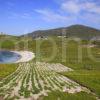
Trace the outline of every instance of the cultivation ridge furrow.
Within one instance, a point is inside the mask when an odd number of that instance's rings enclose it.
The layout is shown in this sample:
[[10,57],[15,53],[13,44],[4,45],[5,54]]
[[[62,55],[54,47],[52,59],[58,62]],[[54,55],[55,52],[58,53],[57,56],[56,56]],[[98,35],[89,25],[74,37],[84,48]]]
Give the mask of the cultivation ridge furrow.
[[20,63],[18,68],[15,72],[3,79],[0,83],[0,96],[4,97],[5,100],[11,99],[22,100],[35,100],[39,99],[39,97],[43,96],[47,96],[49,91],[50,92],[55,91],[55,90],[68,93],[74,93],[84,91],[83,87],[80,86],[80,85],[64,76],[57,73],[58,72],[69,71],[73,71],[73,70],[60,64],[51,64],[43,62],[39,62],[33,63],[35,62],[31,62],[29,63]]

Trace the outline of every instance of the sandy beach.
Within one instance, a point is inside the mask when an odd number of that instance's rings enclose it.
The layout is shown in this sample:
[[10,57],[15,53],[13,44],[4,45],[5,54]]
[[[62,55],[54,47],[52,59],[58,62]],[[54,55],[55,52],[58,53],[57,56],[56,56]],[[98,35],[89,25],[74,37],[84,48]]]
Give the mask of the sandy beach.
[[33,52],[27,51],[11,51],[18,54],[22,57],[20,59],[14,63],[27,62],[31,60],[34,58],[35,58],[35,54]]

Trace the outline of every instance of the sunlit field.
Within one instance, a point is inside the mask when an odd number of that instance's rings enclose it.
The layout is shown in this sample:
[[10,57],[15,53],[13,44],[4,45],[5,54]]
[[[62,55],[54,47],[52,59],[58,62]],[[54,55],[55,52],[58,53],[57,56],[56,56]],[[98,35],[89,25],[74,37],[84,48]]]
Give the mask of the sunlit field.
[[[0,64],[0,80],[1,78],[0,85],[0,98],[4,97],[5,99],[6,100],[23,99],[27,100],[28,99],[37,99],[42,100],[40,99],[47,100],[55,100],[59,99],[62,100],[66,100],[66,99],[70,100],[74,98],[74,100],[96,100],[96,98],[99,98],[100,92],[100,66],[99,68],[100,63],[98,60],[100,57],[99,53],[100,49],[98,45],[94,47],[91,48],[91,53],[95,58],[96,60],[91,59],[91,56],[90,58],[88,52],[88,48],[87,44],[90,42],[85,40],[80,42],[80,45],[77,41],[73,40],[68,41],[68,37],[63,39],[64,44],[62,47],[62,38],[56,37],[52,37],[45,40],[46,39],[39,39],[35,40],[27,38],[13,39],[15,40],[11,43],[1,43],[2,47],[2,49],[15,50],[15,46],[16,42],[19,47],[17,50],[23,50],[27,49],[30,51],[34,52],[36,57],[31,61],[27,63],[11,64]],[[77,57],[80,57],[78,54],[78,49],[79,45],[81,47],[81,60]],[[53,45],[50,39],[52,39],[55,43],[55,48],[53,48],[54,43]],[[28,47],[24,48],[25,44],[27,43],[26,40],[28,41]],[[63,47],[67,51],[65,52],[62,51]],[[54,52],[54,56],[52,56],[53,51]],[[64,52],[65,56],[62,56]],[[38,47],[39,48],[41,49],[39,51]],[[9,42],[11,42],[10,39]]]

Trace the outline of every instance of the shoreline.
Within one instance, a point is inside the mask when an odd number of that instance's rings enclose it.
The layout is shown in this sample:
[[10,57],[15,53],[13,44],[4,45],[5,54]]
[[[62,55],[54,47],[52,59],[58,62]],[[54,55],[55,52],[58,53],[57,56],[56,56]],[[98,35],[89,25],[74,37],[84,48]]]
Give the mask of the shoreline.
[[15,62],[13,63],[16,63],[27,62],[33,59],[34,57],[35,59],[35,54],[33,52],[27,51],[10,51],[13,52],[21,56],[21,58]]

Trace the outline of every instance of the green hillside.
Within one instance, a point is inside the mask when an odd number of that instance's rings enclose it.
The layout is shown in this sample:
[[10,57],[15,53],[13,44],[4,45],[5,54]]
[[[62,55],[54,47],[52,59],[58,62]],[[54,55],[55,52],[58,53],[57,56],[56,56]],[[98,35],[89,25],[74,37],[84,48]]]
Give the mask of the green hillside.
[[[2,42],[2,40],[0,40],[0,44],[2,44],[1,49],[12,50],[26,50],[24,47],[26,44],[27,41],[28,43],[28,48],[27,50],[30,51],[34,52],[36,56],[36,58],[28,63],[21,64],[22,65],[21,67],[22,69],[17,72],[20,74],[19,71],[21,71],[21,73],[26,73],[25,78],[24,76],[23,81],[21,86],[21,90],[19,91],[20,95],[27,97],[30,96],[30,91],[28,91],[28,84],[24,89],[24,84],[26,76],[27,76],[27,82],[30,80],[29,76],[34,73],[37,75],[38,74],[37,71],[41,75],[41,79],[45,79],[42,76],[48,76],[52,75],[53,77],[53,71],[49,72],[51,73],[46,72],[42,73],[43,72],[39,69],[36,70],[35,62],[46,62],[51,64],[52,63],[60,63],[66,66],[67,67],[71,68],[75,71],[71,72],[57,72],[56,74],[58,78],[58,75],[62,75],[69,78],[70,79],[89,89],[90,91],[94,93],[88,93],[80,92],[82,93],[71,94],[63,93],[59,91],[53,91],[46,96],[44,98],[42,95],[40,99],[47,100],[57,100],[58,98],[58,97],[62,100],[66,100],[66,98],[69,100],[74,98],[76,100],[95,100],[95,97],[99,97],[100,99],[100,61],[93,60],[89,55],[87,50],[91,47],[88,46],[89,43],[89,40],[82,40],[80,45],[77,41],[72,40],[68,42],[68,38],[64,38],[63,40],[64,44],[62,44],[62,38],[56,37],[55,36],[49,37],[45,40],[46,39],[39,39],[35,40],[30,37],[14,37],[10,36],[7,40]],[[9,75],[17,69],[20,64],[4,64],[0,64],[0,80]],[[99,59],[100,57],[100,45],[99,41],[97,41],[93,42],[93,45],[97,45],[91,48],[91,52],[96,59]],[[79,31],[77,32],[82,32],[81,27],[82,27],[84,26],[76,26],[73,26],[69,27],[69,30],[73,30],[72,33],[76,31],[73,29],[77,29]],[[83,61],[78,61],[78,49],[79,45],[81,48],[82,58],[81,60]],[[50,42],[51,40],[55,42],[54,54],[57,54],[51,59],[47,59],[51,57],[53,48],[52,42]],[[32,85],[35,90],[32,92],[37,91],[34,93],[36,93],[42,89],[41,85],[39,84],[40,89],[35,88],[33,81]],[[88,28],[88,29],[89,30],[94,30],[92,36],[94,36],[94,32],[97,36],[99,33],[99,31],[97,30]],[[24,69],[24,68],[28,69],[26,68],[29,67],[31,72],[31,74],[29,75],[27,75],[27,70]],[[63,58],[62,51],[63,49],[63,47],[66,52]],[[10,79],[5,81],[5,84],[10,81],[11,78],[12,80],[12,77],[10,77]],[[19,49],[14,48],[16,44],[19,46]],[[40,51],[36,50],[39,48],[37,48],[40,43]],[[86,34],[83,32],[82,35],[84,34],[85,38],[87,34]],[[15,75],[13,78],[20,75],[15,74]],[[87,27],[86,28],[85,26],[83,30],[87,30]],[[26,66],[28,65],[26,64],[31,64],[31,66]],[[6,38],[2,36],[1,38],[3,39]],[[32,73],[31,67],[32,68],[34,69]],[[44,87],[47,89],[48,89],[48,87]],[[16,85],[17,85],[17,83],[13,84]],[[14,82],[16,82],[15,80],[14,78]],[[18,97],[14,97],[14,99],[16,98]],[[86,32],[89,34],[88,31]],[[13,90],[12,88],[10,91]],[[41,67],[43,67],[42,64]]]
[[27,36],[35,38],[40,37],[56,36],[62,36],[64,30],[66,33],[67,34],[63,34],[67,36],[65,37],[78,37],[82,39],[90,39],[96,37],[100,37],[100,30],[86,26],[82,25],[72,25],[72,26],[60,28],[45,30],[41,30],[35,31],[26,35]]

